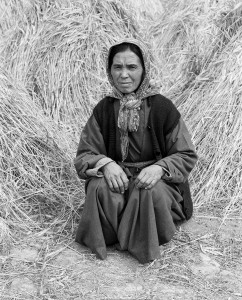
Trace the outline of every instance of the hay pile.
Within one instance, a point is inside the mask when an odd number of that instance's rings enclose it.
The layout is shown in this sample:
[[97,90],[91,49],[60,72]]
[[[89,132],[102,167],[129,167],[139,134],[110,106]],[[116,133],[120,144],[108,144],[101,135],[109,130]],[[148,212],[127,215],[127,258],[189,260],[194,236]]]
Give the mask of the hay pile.
[[0,171],[2,184],[0,203],[1,207],[0,218],[2,236],[0,240],[3,248],[12,231],[16,237],[17,230],[23,232],[58,226],[57,231],[62,231],[67,225],[69,234],[74,231],[74,223],[77,216],[77,208],[84,199],[83,184],[78,178],[74,169],[73,163],[82,126],[84,125],[94,105],[100,98],[107,85],[104,61],[107,49],[111,43],[124,36],[135,36],[138,30],[132,15],[119,1],[45,1],[13,1],[2,1],[0,9],[4,12],[0,21],[0,34],[1,38],[0,49],[1,62],[0,75],[0,111],[1,135],[0,139],[1,149]]
[[[93,107],[109,87],[106,79],[104,62],[107,48],[116,40],[125,36],[131,37],[142,36],[146,38],[155,55],[155,67],[154,75],[162,84],[162,92],[173,100],[179,108],[190,130],[200,158],[199,162],[191,177],[193,196],[197,208],[207,207],[213,210],[214,206],[221,208],[223,214],[240,211],[242,174],[241,161],[242,152],[241,57],[241,6],[237,5],[238,1],[161,1],[155,0],[150,3],[149,10],[144,10],[148,2],[144,0],[138,1],[143,6],[132,5],[129,1],[109,0],[104,1],[54,0],[43,1],[35,0],[5,0],[0,3],[1,18],[0,23],[0,55],[1,59],[0,80],[0,104],[1,142],[0,174],[2,182],[0,198],[1,211],[0,220],[2,236],[10,237],[10,229],[36,230],[60,224],[61,231],[68,222],[72,222],[80,201],[83,200],[83,186],[78,179],[72,164],[81,130]],[[152,9],[156,13],[152,17]]]
[[[55,120],[70,123],[72,118],[84,124],[93,106],[100,98],[103,91],[107,89],[107,84],[103,62],[107,48],[116,40],[122,37],[135,35],[138,30],[131,14],[129,15],[119,1],[67,1],[63,3],[59,1],[50,1],[49,7],[41,7],[37,10],[42,11],[38,18],[38,22],[34,24],[25,23],[22,28],[11,31],[6,38],[2,52],[6,56],[12,55],[11,64],[7,60],[7,69],[20,81],[24,82],[31,94],[39,97],[42,108]],[[26,20],[30,11],[25,11],[26,17]],[[92,88],[95,83],[95,89]]]
[[0,142],[1,146],[0,159],[1,180],[2,184],[1,189],[1,216],[2,222],[5,226],[2,235],[2,242],[9,241],[8,237],[10,233],[8,229],[10,226],[13,231],[28,231],[34,229],[38,231],[45,226],[52,227],[57,220],[66,223],[72,210],[74,212],[74,201],[80,197],[81,191],[77,178],[72,166],[73,152],[70,148],[72,143],[68,136],[66,131],[45,116],[38,104],[34,102],[24,87],[19,85],[11,76],[1,69],[0,80],[1,84],[0,93],[0,113],[1,133]]
[[162,82],[162,91],[177,104],[191,132],[199,157],[199,161],[191,177],[194,199],[197,208],[206,208],[221,216],[241,212],[242,188],[242,110],[241,91],[242,74],[241,70],[242,46],[242,5],[235,1],[227,1],[216,3],[216,1],[190,1],[182,2],[176,1],[176,5],[170,8],[173,12],[164,15],[160,22],[153,24],[149,30],[158,49],[156,54],[159,58]]

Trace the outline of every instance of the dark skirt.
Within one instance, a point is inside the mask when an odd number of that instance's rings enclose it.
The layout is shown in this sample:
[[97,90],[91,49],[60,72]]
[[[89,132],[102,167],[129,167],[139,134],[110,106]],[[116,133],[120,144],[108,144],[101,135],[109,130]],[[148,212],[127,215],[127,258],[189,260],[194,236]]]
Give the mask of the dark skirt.
[[82,215],[76,236],[76,242],[83,244],[90,248],[100,258],[104,260],[107,256],[106,246],[116,244],[118,244],[120,250],[127,250],[142,263],[146,263],[156,259],[160,258],[160,250],[159,245],[169,242],[172,238],[176,230],[175,222],[186,220],[182,211],[182,207],[180,203],[183,199],[176,187],[161,180],[150,190],[141,189],[137,189],[134,184],[134,179],[130,180],[129,188],[124,195],[112,192],[109,188],[104,177],[94,177],[88,180],[86,187],[86,199]]

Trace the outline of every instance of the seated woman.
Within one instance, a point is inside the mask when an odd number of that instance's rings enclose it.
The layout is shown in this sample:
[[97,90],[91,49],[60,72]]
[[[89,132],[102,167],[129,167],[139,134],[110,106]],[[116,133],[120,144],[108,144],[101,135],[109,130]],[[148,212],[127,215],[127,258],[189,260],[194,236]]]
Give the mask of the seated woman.
[[82,132],[75,162],[75,166],[80,178],[86,179],[86,198],[84,208],[76,236],[76,242],[86,245],[101,259],[105,259],[107,255],[106,246],[116,244],[118,249],[127,250],[142,263],[146,263],[161,257],[159,246],[170,241],[176,230],[175,224],[191,217],[193,208],[188,181],[188,176],[197,161],[197,157],[189,133],[179,112],[171,101],[160,94],[159,89],[150,85],[150,56],[146,48],[141,42],[131,39],[126,39],[112,46],[109,51],[107,59],[107,74],[109,81],[113,88],[113,93],[107,96],[98,103]]

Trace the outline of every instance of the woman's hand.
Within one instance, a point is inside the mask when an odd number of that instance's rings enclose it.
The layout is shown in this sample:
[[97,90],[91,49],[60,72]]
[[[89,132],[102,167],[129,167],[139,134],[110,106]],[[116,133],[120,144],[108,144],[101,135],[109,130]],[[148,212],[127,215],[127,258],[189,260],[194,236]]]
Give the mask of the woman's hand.
[[111,162],[102,167],[104,175],[104,176],[111,191],[123,194],[125,190],[127,190],[128,189],[129,181],[125,173],[121,167],[116,163],[115,162]]
[[151,189],[161,178],[164,174],[165,173],[161,166],[157,165],[153,165],[143,168],[135,180],[135,184],[137,188]]

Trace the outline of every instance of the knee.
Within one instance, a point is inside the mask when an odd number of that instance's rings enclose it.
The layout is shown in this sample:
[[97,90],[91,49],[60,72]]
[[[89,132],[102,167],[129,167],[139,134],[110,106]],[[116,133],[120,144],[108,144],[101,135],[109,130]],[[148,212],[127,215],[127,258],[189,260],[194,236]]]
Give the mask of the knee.
[[173,192],[170,190],[172,189],[167,183],[162,180],[159,180],[156,185],[149,190],[148,191],[150,194],[153,201],[153,203],[156,207],[158,205],[160,208],[161,206],[164,208],[171,205],[173,197]]
[[159,180],[151,189],[147,190],[145,190],[146,192],[151,193],[152,197],[156,197],[154,198],[161,197],[163,195],[167,194],[167,192],[169,189],[169,188],[166,183],[162,180]]
[[179,195],[179,192],[176,186],[165,182],[164,180],[159,180],[156,185],[152,188],[152,192],[154,196],[158,196],[158,197],[163,195],[164,196],[166,195],[168,197],[175,197]]
[[[122,194],[116,193],[111,191],[104,177],[98,179],[96,187],[96,196],[98,196],[96,198],[98,201],[102,206],[106,205],[110,206],[123,205],[124,200],[124,196]],[[95,187],[91,186],[90,187],[91,189],[95,188]]]
[[167,190],[168,186],[168,185],[165,181],[161,179],[162,180],[159,180],[153,188],[155,188],[155,187],[161,190]]
[[91,192],[96,191],[101,192],[103,190],[105,191],[109,189],[105,179],[104,177],[93,177],[89,179],[88,179],[85,184],[86,184],[86,189],[89,193],[90,190]]
[[86,198],[90,201],[95,201],[99,199],[100,200],[104,199],[107,194],[109,193],[109,189],[105,179],[102,177],[94,177],[92,178],[87,180],[86,183]]

